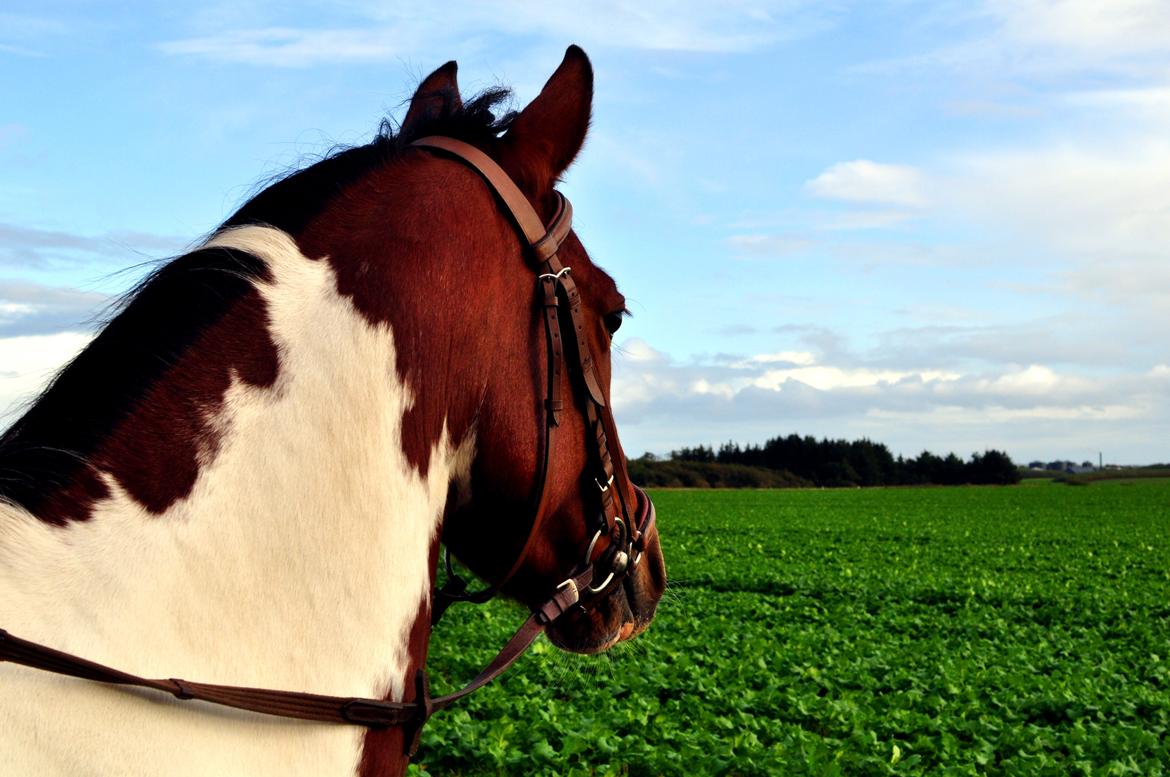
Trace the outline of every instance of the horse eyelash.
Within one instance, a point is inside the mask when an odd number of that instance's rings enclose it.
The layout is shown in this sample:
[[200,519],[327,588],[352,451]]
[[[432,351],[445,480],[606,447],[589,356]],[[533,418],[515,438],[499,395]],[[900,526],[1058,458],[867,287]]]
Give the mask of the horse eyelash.
[[625,318],[632,315],[627,307],[622,309],[608,313],[603,318],[606,330],[611,336],[617,332]]

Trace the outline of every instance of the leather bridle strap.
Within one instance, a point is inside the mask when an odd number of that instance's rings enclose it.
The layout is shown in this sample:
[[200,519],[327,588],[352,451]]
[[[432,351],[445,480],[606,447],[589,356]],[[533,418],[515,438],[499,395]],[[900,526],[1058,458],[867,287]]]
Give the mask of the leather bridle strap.
[[197,700],[257,713],[319,722],[349,724],[377,728],[401,725],[420,728],[433,713],[468,695],[497,677],[516,661],[549,624],[579,601],[579,591],[587,590],[592,581],[593,569],[589,567],[559,590],[530,616],[482,672],[458,692],[431,698],[422,671],[416,678],[416,701],[396,702],[368,698],[335,696],[249,687],[201,683],[175,678],[161,679],[145,678],[17,637],[0,628],[0,660],[60,674],[98,682],[147,688],[168,693],[180,700]]
[[[632,530],[624,498],[620,498],[622,510],[618,511],[613,499],[614,472],[607,437],[599,414],[607,409],[586,335],[580,294],[568,268],[559,260],[558,251],[571,231],[572,209],[567,199],[554,189],[556,204],[553,216],[547,228],[527,197],[500,166],[485,153],[468,143],[444,136],[428,136],[412,142],[412,146],[443,152],[475,170],[498,197],[528,243],[529,259],[539,275],[540,303],[544,318],[548,353],[548,384],[546,389],[544,447],[533,491],[533,519],[523,546],[505,573],[486,588],[473,594],[465,594],[466,581],[452,576],[444,587],[436,590],[432,622],[437,622],[449,605],[456,601],[484,602],[496,594],[522,567],[535,544],[548,513],[549,493],[547,487],[551,456],[564,407],[562,379],[566,356],[562,333],[564,323],[571,333],[577,371],[586,391],[585,414],[596,445],[596,456],[601,472],[595,480],[600,490],[603,528],[614,528],[610,518],[624,517],[623,525]],[[563,323],[560,316],[563,298],[569,321]]]

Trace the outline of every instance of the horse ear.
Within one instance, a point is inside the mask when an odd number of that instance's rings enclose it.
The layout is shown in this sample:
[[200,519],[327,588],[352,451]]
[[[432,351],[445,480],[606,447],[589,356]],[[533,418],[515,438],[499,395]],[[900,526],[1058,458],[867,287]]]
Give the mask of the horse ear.
[[400,136],[413,139],[424,125],[449,116],[463,107],[456,78],[458,64],[451,60],[433,72],[420,83],[413,97],[409,108],[399,130]]
[[519,179],[538,192],[543,192],[568,168],[582,147],[590,121],[593,90],[593,70],[588,58],[580,47],[573,45],[568,48],[561,64],[549,79],[538,96],[514,118],[505,136],[502,151]]

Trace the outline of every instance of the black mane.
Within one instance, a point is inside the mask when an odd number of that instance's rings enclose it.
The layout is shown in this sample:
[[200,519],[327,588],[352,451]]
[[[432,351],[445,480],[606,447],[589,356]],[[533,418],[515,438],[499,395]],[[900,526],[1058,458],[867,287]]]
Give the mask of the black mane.
[[397,156],[416,139],[430,135],[442,135],[474,143],[488,143],[507,130],[516,113],[508,111],[497,119],[496,110],[511,97],[510,89],[496,88],[483,92],[461,107],[452,109],[459,99],[454,92],[439,92],[445,106],[438,116],[413,123],[408,134],[397,131],[390,119],[383,120],[375,137],[370,143],[361,146],[336,148],[321,160],[270,185],[243,205],[223,226],[236,226],[248,224],[267,224],[294,235],[300,232],[336,194],[370,170]]
[[[267,269],[261,260],[233,249],[198,249],[161,266],[126,294],[105,326],[86,350],[67,365],[19,419],[0,435],[0,499],[35,513],[57,492],[69,486],[82,473],[101,444],[136,407],[148,391],[188,347],[254,289],[255,280],[267,277]],[[496,111],[512,94],[505,88],[487,90],[459,108],[456,93],[441,93],[444,108],[438,117],[412,123],[408,134],[398,131],[390,120],[383,120],[373,140],[365,145],[335,149],[324,158],[269,185],[245,203],[221,227],[263,223],[296,236],[343,189],[402,152],[413,140],[426,135],[444,135],[475,143],[490,143],[507,129],[515,114],[507,111],[497,118]],[[58,524],[83,514],[40,517]]]

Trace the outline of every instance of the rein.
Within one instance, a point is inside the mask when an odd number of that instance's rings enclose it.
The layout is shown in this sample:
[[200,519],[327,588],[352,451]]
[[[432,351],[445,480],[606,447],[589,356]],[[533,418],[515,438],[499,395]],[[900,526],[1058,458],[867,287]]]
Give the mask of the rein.
[[[598,518],[586,528],[595,529],[581,565],[533,612],[492,660],[472,681],[454,693],[432,698],[424,669],[414,677],[416,700],[404,702],[193,682],[176,678],[154,679],[141,677],[0,631],[0,660],[96,682],[155,689],[181,700],[197,700],[227,707],[281,717],[375,728],[403,726],[407,755],[415,753],[423,725],[431,715],[486,685],[513,664],[548,626],[574,607],[585,610],[615,590],[642,558],[647,533],[655,521],[655,508],[646,493],[631,484],[638,501],[631,512],[620,485],[615,489],[615,473],[607,439],[615,424],[603,395],[585,333],[580,294],[567,267],[560,262],[557,252],[571,230],[572,209],[567,199],[556,191],[557,208],[548,229],[515,183],[490,157],[465,142],[433,135],[416,141],[410,145],[447,154],[475,169],[492,189],[527,241],[529,258],[537,274],[545,325],[549,368],[545,413],[544,454],[536,480],[534,517],[527,539],[507,573],[482,591],[466,594],[466,582],[453,573],[447,556],[448,581],[433,593],[432,624],[437,622],[448,606],[455,601],[484,602],[496,593],[521,569],[549,512],[548,476],[558,428],[565,405],[562,395],[562,375],[567,359],[562,333],[567,328],[571,336],[570,351],[577,359],[567,366],[581,385],[588,438],[591,432],[601,507]],[[610,541],[597,559],[591,558],[603,534]],[[568,320],[562,321],[562,307]]]

